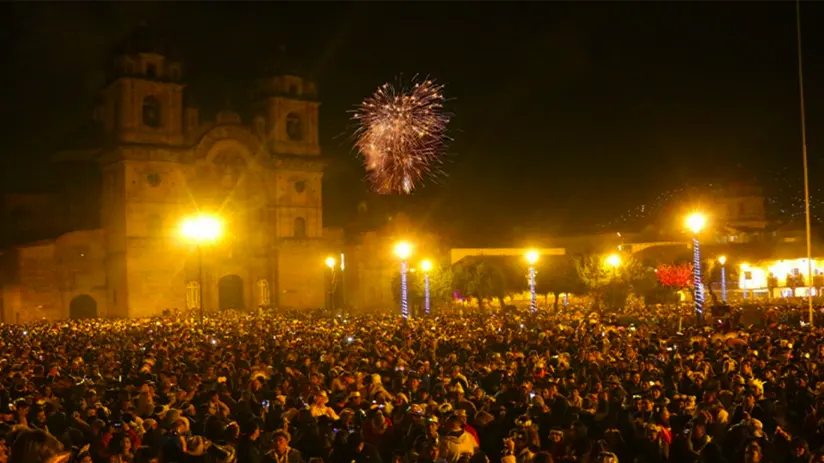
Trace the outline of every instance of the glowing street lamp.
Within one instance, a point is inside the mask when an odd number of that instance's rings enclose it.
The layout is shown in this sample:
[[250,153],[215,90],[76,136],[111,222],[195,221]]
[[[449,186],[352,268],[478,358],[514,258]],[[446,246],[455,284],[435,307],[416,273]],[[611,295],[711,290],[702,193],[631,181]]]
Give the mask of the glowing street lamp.
[[198,302],[200,314],[200,322],[202,327],[204,319],[203,294],[202,253],[202,245],[216,242],[223,235],[223,222],[219,217],[206,214],[199,214],[194,216],[185,218],[181,221],[179,232],[183,238],[196,244],[198,255]]
[[696,316],[696,320],[699,325],[703,322],[703,304],[704,302],[703,289],[701,285],[700,252],[700,247],[698,237],[699,234],[706,224],[707,220],[706,215],[699,213],[693,213],[686,217],[686,227],[693,232],[694,268],[694,308]]
[[430,287],[429,274],[433,267],[432,263],[428,260],[422,261],[420,266],[422,271],[424,274],[424,283],[425,297],[424,304],[425,312],[428,316],[430,313]]
[[539,259],[539,255],[538,251],[534,250],[530,250],[525,255],[526,259],[529,264],[529,282],[531,302],[530,308],[533,313],[537,310],[536,283],[536,272],[535,265]]
[[394,253],[401,261],[400,271],[401,273],[401,312],[402,316],[405,320],[409,318],[408,305],[407,267],[407,260],[412,252],[412,245],[405,241],[401,241],[396,244],[394,248]]
[[617,254],[610,254],[606,259],[606,261],[607,265],[608,265],[614,269],[616,269],[620,266],[621,262],[621,257]]
[[336,265],[336,261],[335,258],[330,256],[325,259],[325,263],[327,267],[331,270],[335,270],[334,269]]
[[721,297],[723,302],[727,302],[726,274],[725,269],[725,264],[727,260],[726,256],[721,255],[718,259],[718,261],[721,265]]

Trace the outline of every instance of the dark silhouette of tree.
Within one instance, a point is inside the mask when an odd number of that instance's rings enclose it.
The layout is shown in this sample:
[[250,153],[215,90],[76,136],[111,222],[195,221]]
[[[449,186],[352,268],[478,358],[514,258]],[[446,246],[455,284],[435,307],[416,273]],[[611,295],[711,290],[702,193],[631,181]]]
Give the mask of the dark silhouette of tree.
[[553,305],[554,311],[558,309],[560,293],[571,293],[580,294],[586,292],[586,288],[584,283],[579,276],[575,263],[572,259],[564,257],[565,258],[542,261],[537,269],[536,282],[536,292],[547,298],[551,292],[554,296],[554,301]]

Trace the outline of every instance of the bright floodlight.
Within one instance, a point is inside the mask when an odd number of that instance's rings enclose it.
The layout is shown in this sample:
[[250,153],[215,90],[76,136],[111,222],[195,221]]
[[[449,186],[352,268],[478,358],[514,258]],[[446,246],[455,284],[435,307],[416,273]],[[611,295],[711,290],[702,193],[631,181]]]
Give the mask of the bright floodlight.
[[694,213],[689,215],[686,219],[686,224],[688,228],[692,231],[697,234],[702,230],[706,223],[707,219],[705,215],[700,213]]
[[621,259],[619,255],[617,254],[612,254],[607,257],[606,262],[610,267],[617,268],[621,263]]
[[526,259],[529,264],[534,264],[538,261],[539,255],[538,251],[534,250],[530,250],[525,254]]
[[197,242],[216,241],[222,234],[222,223],[220,219],[214,216],[206,215],[197,215],[183,220],[180,227],[180,234],[185,238]]
[[724,256],[720,256],[718,259],[718,260],[721,265],[725,265],[727,258]]
[[408,242],[402,241],[396,244],[394,248],[394,252],[396,256],[405,261],[411,254],[412,250],[412,246]]
[[335,269],[334,268],[336,264],[336,260],[332,257],[330,256],[325,259],[325,265],[331,269]]
[[421,262],[420,266],[422,271],[426,273],[430,272],[433,268],[433,264],[429,260],[425,260]]

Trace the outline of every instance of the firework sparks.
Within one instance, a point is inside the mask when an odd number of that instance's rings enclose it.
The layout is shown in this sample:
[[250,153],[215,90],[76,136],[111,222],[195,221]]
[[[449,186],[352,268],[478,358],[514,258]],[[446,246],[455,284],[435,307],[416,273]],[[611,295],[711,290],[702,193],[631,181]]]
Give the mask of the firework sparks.
[[440,162],[440,156],[444,147],[446,126],[450,116],[443,112],[443,86],[429,80],[416,83],[410,88],[394,87],[387,83],[382,86],[371,96],[362,102],[353,118],[359,122],[356,145],[363,158],[365,166],[374,189],[381,194],[401,193],[408,194],[427,176],[434,175],[434,169]]

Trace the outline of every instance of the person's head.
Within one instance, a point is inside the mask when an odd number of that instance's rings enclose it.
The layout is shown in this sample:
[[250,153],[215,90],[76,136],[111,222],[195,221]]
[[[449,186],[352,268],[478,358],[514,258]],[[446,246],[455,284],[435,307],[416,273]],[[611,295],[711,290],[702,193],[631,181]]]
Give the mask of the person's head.
[[112,455],[123,455],[131,453],[131,440],[126,434],[122,433],[114,433],[109,441],[107,451]]
[[26,430],[18,434],[12,446],[9,463],[45,463],[53,461],[52,459],[62,454],[63,450],[62,444],[54,437],[42,430]]
[[288,450],[291,437],[285,430],[279,430],[273,433],[272,439],[274,444],[275,451],[279,454],[284,454]]
[[438,434],[437,433],[440,425],[438,417],[433,415],[426,418],[427,426],[427,428],[430,433]]

